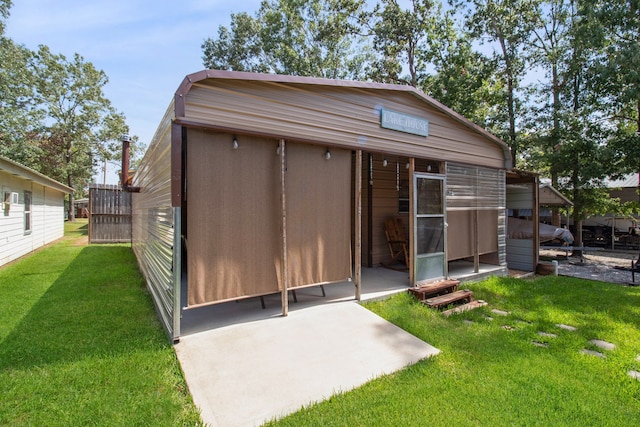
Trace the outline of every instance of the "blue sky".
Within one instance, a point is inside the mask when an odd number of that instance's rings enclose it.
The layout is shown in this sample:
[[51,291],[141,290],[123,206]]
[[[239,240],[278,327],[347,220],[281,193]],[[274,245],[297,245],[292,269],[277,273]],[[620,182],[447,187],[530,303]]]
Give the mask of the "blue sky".
[[[104,90],[114,107],[125,115],[132,135],[138,135],[143,144],[149,143],[174,93],[186,75],[203,69],[201,44],[205,38],[216,36],[219,25],[229,26],[231,14],[245,11],[252,15],[259,8],[260,0],[229,1],[225,0],[184,0],[180,2],[163,0],[14,0],[5,34],[16,42],[34,50],[41,44],[49,46],[52,52],[64,54],[69,59],[77,52],[107,74],[109,81]],[[107,183],[117,183],[115,167],[110,167],[107,173]],[[101,174],[97,182],[104,181]]]

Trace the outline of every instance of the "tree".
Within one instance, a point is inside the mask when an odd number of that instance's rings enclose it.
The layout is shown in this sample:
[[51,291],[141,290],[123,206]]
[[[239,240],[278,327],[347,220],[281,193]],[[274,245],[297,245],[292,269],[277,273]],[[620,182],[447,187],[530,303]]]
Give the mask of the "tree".
[[486,128],[493,127],[494,120],[499,113],[495,107],[500,101],[500,82],[494,78],[496,71],[496,63],[481,53],[474,50],[471,43],[469,35],[456,29],[452,13],[450,10],[437,18],[437,23],[432,30],[428,42],[428,48],[420,53],[424,61],[430,63],[434,71],[426,77],[420,87],[423,91],[467,118],[479,125]]
[[604,48],[594,69],[594,85],[602,98],[606,103],[606,112],[612,124],[616,129],[615,137],[609,142],[616,147],[623,160],[627,172],[638,172],[640,168],[640,42],[640,0],[585,0],[581,3],[580,14],[591,26],[588,35],[590,44]]
[[258,17],[254,18],[243,12],[243,13],[231,15],[231,30],[224,26],[219,26],[217,39],[207,38],[202,45],[203,53],[203,63],[206,68],[214,69],[255,72],[266,73],[272,71],[267,62],[267,58],[263,53],[263,49],[260,34],[262,30],[262,24]]
[[33,56],[32,52],[4,36],[5,21],[9,16],[12,3],[8,0],[0,0],[0,58],[2,58],[2,65],[0,69],[0,155],[10,158],[28,166],[34,166],[36,151],[35,147],[29,143],[29,135],[33,133],[39,120],[33,111],[31,102],[34,94],[33,87],[33,76],[30,72],[30,67]]
[[[86,62],[82,56],[75,54],[73,59],[69,60],[63,55],[52,54],[47,46],[40,46],[36,56],[35,71],[39,77],[37,81],[36,107],[45,118],[38,141],[41,154],[40,162],[41,172],[66,184],[77,191],[82,191],[87,185],[92,176],[94,164],[98,158],[111,155],[113,148],[108,146],[109,141],[118,140],[120,135],[128,131],[123,116],[115,111],[110,102],[104,95],[103,88],[108,80],[104,72],[95,68],[90,62]],[[69,219],[74,221],[73,202],[73,193],[70,197],[69,212]]]
[[32,167],[36,166],[37,148],[31,141],[31,137],[36,134],[42,117],[33,109],[34,89],[34,76],[30,69],[33,59],[33,53],[22,46],[16,44],[10,39],[0,35],[0,57],[3,63],[0,69],[0,155],[7,157],[27,166]]
[[0,35],[4,35],[5,26],[5,22],[8,18],[10,14],[10,9],[12,5],[12,1],[10,0],[0,0]]
[[[421,55],[421,50],[427,48],[431,31],[435,26],[433,15],[436,6],[432,0],[412,0],[410,9],[406,10],[400,7],[396,0],[381,0],[371,12],[361,14],[360,21],[373,38],[373,44],[377,57],[373,62],[367,76],[374,81],[405,84],[419,88],[427,74],[429,63],[425,61],[426,55]],[[408,75],[401,74],[408,71]]]
[[[593,68],[598,64],[599,48],[588,40],[594,29],[592,23],[580,17],[575,4],[557,0],[537,2],[534,12],[533,37],[528,47],[531,64],[545,71],[545,79],[537,88],[541,105],[527,151],[537,154],[537,163],[533,163],[534,169],[546,171],[550,174],[553,186],[564,191],[574,203],[572,214],[577,247],[582,246],[582,221],[592,215],[610,213],[619,209],[619,205],[609,198],[607,189],[602,185],[605,177],[619,175],[621,163],[609,142],[612,128],[603,115],[599,93],[594,91]],[[559,218],[554,218],[554,224],[559,226]],[[582,251],[576,250],[573,255],[579,255]]]
[[244,13],[232,15],[231,29],[219,26],[217,39],[208,38],[203,44],[203,62],[205,67],[243,71],[266,72],[281,74],[333,78],[356,78],[361,77],[365,54],[359,49],[353,35],[357,30],[355,18],[364,4],[364,0],[315,0],[311,1],[295,0],[264,0],[254,18]]
[[526,73],[526,60],[524,49],[531,35],[532,15],[531,3],[526,0],[474,0],[467,2],[456,0],[452,0],[454,6],[465,14],[465,23],[472,35],[483,43],[488,41],[494,48],[494,58],[499,65],[499,76],[503,81],[504,91],[502,105],[505,113],[507,128],[493,130],[506,141],[512,150],[512,161],[515,166],[520,149],[517,121],[521,116],[521,109],[522,103],[519,96],[520,83]]

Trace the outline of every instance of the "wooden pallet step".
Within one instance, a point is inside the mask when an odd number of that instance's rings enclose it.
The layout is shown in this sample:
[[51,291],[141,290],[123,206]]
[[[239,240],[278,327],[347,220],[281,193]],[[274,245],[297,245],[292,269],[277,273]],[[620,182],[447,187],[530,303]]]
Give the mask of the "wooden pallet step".
[[430,297],[453,292],[457,291],[460,281],[456,280],[444,280],[436,282],[418,284],[416,287],[409,288],[409,292],[414,295],[417,299],[422,300]]
[[423,303],[432,308],[438,308],[446,306],[457,302],[466,300],[467,302],[471,302],[473,298],[473,292],[469,290],[458,290],[458,291],[430,298],[424,300]]

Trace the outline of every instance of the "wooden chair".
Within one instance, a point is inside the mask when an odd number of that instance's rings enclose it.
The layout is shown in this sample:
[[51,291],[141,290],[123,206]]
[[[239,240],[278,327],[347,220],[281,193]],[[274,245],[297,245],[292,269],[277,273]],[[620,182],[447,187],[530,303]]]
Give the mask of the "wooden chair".
[[387,218],[384,223],[384,229],[391,257],[391,261],[388,263],[383,263],[383,265],[392,268],[393,264],[402,260],[406,268],[410,268],[409,267],[408,242],[402,222],[400,218]]

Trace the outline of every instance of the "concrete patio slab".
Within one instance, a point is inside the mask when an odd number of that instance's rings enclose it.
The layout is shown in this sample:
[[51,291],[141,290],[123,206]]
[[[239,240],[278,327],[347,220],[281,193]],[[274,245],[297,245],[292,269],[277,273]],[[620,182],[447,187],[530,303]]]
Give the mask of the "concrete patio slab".
[[323,400],[336,393],[353,389],[378,376],[391,373],[427,357],[437,354],[439,350],[397,327],[352,301],[317,305],[293,311],[286,317],[274,317],[229,325],[182,337],[175,348],[195,403],[200,408],[203,421],[213,427],[253,426],[296,411],[304,405]]

